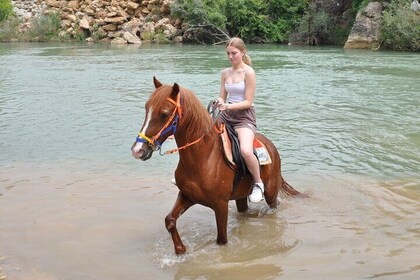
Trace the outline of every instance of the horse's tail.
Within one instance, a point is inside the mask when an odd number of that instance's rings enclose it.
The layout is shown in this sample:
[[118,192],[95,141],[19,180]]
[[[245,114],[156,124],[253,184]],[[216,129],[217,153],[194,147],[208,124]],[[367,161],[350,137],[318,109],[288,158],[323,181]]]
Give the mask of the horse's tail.
[[306,196],[295,189],[288,183],[284,180],[282,176],[280,176],[281,178],[282,184],[280,190],[281,193],[287,196],[297,196],[304,197]]

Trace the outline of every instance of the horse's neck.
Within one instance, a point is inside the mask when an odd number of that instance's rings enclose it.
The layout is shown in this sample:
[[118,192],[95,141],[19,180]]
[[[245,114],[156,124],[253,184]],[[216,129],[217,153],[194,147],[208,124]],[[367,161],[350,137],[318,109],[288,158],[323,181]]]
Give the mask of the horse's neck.
[[186,161],[194,163],[197,165],[200,162],[207,162],[209,156],[213,149],[219,149],[220,142],[219,139],[219,135],[213,131],[210,132],[201,136],[202,138],[198,137],[197,139],[186,139],[185,134],[181,132],[175,139],[177,144],[178,148],[180,148],[199,139],[200,141],[179,151],[181,161]]

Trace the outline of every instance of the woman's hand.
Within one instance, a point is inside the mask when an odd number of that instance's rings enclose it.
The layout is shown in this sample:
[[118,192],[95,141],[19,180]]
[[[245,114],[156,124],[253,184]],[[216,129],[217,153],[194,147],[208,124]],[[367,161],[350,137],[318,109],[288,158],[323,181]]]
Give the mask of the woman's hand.
[[228,110],[229,108],[229,104],[227,103],[218,103],[217,105],[220,111]]

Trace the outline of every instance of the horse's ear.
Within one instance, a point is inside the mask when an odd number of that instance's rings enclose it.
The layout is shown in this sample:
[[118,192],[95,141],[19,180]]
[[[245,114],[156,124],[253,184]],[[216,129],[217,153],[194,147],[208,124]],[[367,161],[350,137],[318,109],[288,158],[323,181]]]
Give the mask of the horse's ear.
[[156,79],[154,75],[153,77],[153,81],[156,89],[162,86],[161,82]]
[[174,83],[171,94],[171,96],[175,99],[178,94],[180,90],[179,85],[176,83]]

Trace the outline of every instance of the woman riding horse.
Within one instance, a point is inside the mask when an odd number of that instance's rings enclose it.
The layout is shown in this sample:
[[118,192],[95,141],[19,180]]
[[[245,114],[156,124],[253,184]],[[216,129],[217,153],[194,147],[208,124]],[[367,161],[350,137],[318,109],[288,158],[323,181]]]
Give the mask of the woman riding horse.
[[[180,254],[186,251],[176,227],[176,221],[188,208],[195,204],[200,204],[210,208],[215,212],[217,227],[217,244],[227,244],[228,201],[235,200],[238,211],[242,212],[248,210],[247,197],[253,184],[253,179],[248,175],[241,178],[237,187],[233,192],[233,182],[236,173],[227,163],[222,152],[222,143],[220,139],[220,132],[216,127],[206,109],[191,91],[178,85],[162,85],[158,80],[154,78],[155,89],[146,103],[146,114],[144,122],[136,140],[131,149],[134,157],[143,160],[150,159],[154,151],[159,150],[164,142],[169,136],[174,135],[179,155],[179,161],[175,173],[175,177],[179,192],[174,206],[165,219],[166,228],[171,234],[176,253]],[[269,206],[273,208],[277,208],[277,196],[279,191],[288,195],[296,195],[301,194],[291,187],[281,176],[281,163],[279,154],[275,146],[265,137],[257,132],[256,137],[264,144],[271,158],[272,164],[261,166],[261,178],[265,185],[264,196]]]

